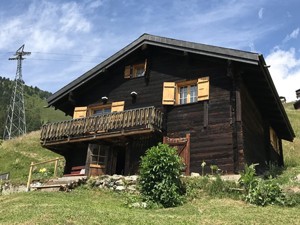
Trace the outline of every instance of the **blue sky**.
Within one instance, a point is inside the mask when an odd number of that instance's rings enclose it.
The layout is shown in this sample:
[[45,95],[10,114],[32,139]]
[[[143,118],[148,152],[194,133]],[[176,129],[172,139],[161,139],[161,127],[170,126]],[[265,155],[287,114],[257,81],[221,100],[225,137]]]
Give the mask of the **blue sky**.
[[44,90],[55,92],[137,38],[144,33],[207,44],[256,52],[263,54],[270,69],[272,77],[279,94],[291,101],[296,99],[295,90],[300,89],[300,0],[259,0],[255,1],[243,0],[150,0],[72,0],[0,0],[0,75],[14,79],[16,71],[16,62],[8,60],[21,45],[25,43],[25,51],[33,52],[23,63],[23,79],[27,85],[37,86]]

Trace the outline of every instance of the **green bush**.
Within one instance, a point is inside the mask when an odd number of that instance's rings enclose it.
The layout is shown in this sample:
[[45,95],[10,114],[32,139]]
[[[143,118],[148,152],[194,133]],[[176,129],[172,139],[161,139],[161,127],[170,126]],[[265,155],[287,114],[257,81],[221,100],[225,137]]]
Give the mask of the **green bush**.
[[248,191],[251,186],[255,185],[255,184],[257,181],[256,176],[256,172],[255,167],[259,164],[251,164],[249,167],[246,163],[244,171],[240,172],[241,177],[240,177],[239,181],[240,185],[241,185]]
[[264,180],[256,176],[256,172],[255,167],[258,164],[253,164],[249,166],[246,165],[244,172],[241,173],[241,177],[239,181],[240,185],[242,185],[245,189],[244,200],[252,204],[260,205],[261,206],[265,206],[270,204],[285,205],[291,206],[295,203],[290,199],[286,197],[276,180],[272,179],[268,179]]
[[246,195],[245,196],[245,200],[250,203],[258,205],[263,206],[270,204],[285,205],[289,205],[288,201],[287,201],[285,196],[278,184],[272,179],[269,180],[257,179],[255,183],[249,189]]
[[158,146],[155,146],[147,150],[145,156],[141,157],[140,174],[140,178],[139,183],[140,187],[140,191],[143,197],[147,201],[151,201],[160,204],[164,207],[172,207],[177,206],[183,203],[183,196],[185,192],[183,185],[180,178],[181,172],[183,168],[183,164],[181,159],[178,155],[176,149],[169,147],[168,145],[159,143]]

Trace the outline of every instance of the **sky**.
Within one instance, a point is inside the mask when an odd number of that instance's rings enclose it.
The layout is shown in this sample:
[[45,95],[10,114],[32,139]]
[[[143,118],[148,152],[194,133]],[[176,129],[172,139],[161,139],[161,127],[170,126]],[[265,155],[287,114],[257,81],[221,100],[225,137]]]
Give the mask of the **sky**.
[[254,1],[242,0],[117,0],[0,0],[0,76],[14,79],[17,66],[16,61],[7,60],[12,57],[18,48],[25,44],[25,51],[31,52],[23,62],[22,72],[25,83],[53,93],[69,83],[139,37],[144,33],[205,44],[231,48],[263,54],[268,65],[274,83],[280,96],[286,97],[288,102],[296,100],[295,90],[300,89],[300,0],[258,0]]

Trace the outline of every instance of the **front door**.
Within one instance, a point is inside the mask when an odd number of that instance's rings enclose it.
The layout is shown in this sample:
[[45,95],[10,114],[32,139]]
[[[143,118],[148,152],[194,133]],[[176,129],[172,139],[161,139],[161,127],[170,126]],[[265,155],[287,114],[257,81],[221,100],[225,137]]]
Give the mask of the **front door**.
[[87,157],[87,161],[86,165],[88,166],[88,175],[91,176],[97,176],[102,175],[106,173],[107,157],[109,146],[96,144],[89,144],[88,152]]

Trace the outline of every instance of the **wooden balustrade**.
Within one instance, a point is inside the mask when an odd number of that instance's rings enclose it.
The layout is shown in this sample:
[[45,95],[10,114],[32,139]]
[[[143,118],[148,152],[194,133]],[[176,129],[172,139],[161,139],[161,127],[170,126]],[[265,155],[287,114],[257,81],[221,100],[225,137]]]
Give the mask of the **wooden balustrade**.
[[62,140],[86,137],[93,135],[110,134],[108,133],[119,131],[121,130],[124,131],[132,129],[148,129],[153,128],[158,130],[162,130],[163,122],[163,113],[154,107],[144,107],[146,108],[141,108],[129,110],[118,112],[114,112],[102,115],[93,116],[65,121],[57,122],[53,123],[49,123],[42,126],[41,135],[41,141],[45,144]]

